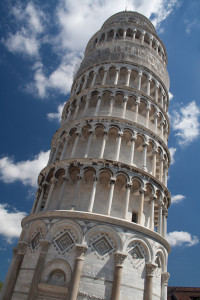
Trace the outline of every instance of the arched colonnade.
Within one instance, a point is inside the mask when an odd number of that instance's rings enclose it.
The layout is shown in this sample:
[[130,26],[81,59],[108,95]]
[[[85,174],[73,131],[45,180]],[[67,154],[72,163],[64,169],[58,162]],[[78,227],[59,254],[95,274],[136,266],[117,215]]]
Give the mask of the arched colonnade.
[[162,146],[157,144],[155,140],[149,136],[136,130],[133,130],[127,127],[123,127],[120,125],[110,124],[98,123],[84,124],[70,127],[67,132],[63,131],[53,144],[48,164],[50,164],[60,160],[76,158],[94,158],[105,159],[122,162],[141,169],[149,173],[158,179],[167,187],[167,176],[169,164],[169,159],[168,154]]
[[160,187],[156,186],[154,182],[150,182],[137,174],[132,173],[131,175],[124,171],[120,171],[109,167],[83,166],[70,165],[66,168],[62,167],[53,168],[40,180],[35,202],[31,213],[38,212],[42,210],[46,211],[61,210],[73,210],[96,213],[119,218],[134,222],[153,230],[155,230],[162,235],[166,236],[167,209],[169,205],[168,200]]
[[147,71],[138,68],[133,66],[129,66],[122,64],[105,64],[101,66],[90,69],[76,79],[76,83],[72,88],[72,96],[78,94],[82,91],[89,88],[96,86],[110,85],[121,86],[125,86],[129,88],[133,88],[142,92],[151,98],[157,103],[166,111],[168,110],[168,100],[167,93],[164,88],[162,83],[161,83],[153,76]]
[[103,32],[102,31],[98,32],[95,36],[94,35],[88,44],[86,50],[86,54],[88,53],[96,47],[100,46],[103,43],[107,42],[111,42],[124,39],[127,40],[133,41],[135,43],[137,42],[155,51],[164,63],[166,66],[167,62],[167,57],[166,52],[162,44],[159,39],[152,34],[145,30],[137,28],[132,26],[132,27],[128,26],[130,27],[124,27],[122,28],[118,27],[112,28]]

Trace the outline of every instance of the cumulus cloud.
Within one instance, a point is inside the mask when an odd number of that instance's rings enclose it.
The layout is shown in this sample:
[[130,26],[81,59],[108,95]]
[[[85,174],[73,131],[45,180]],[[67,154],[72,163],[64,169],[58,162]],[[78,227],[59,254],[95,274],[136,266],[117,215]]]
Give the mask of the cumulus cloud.
[[13,211],[9,210],[9,205],[7,204],[0,204],[0,235],[4,236],[7,240],[9,242],[11,242],[12,239],[15,238],[19,237],[21,230],[21,221],[27,214],[24,212],[20,212],[15,210]]
[[171,198],[171,202],[172,204],[176,204],[179,203],[185,199],[185,196],[180,194],[176,195],[173,195]]
[[66,94],[70,92],[72,83],[73,81],[73,73],[76,65],[80,63],[80,53],[79,55],[75,53],[70,52],[65,55],[59,65],[53,72],[48,75],[46,75],[44,69],[44,65],[40,62],[35,63],[34,68],[34,82],[30,85],[29,83],[28,88],[29,90],[33,90],[37,89],[37,92],[40,98],[45,98],[51,91],[56,90],[62,94]]
[[169,149],[171,157],[171,164],[174,164],[175,162],[175,154],[177,150],[175,147],[173,147],[169,148]]
[[32,57],[33,56],[37,56],[39,51],[40,43],[40,35],[43,31],[43,27],[42,23],[43,23],[44,16],[43,12],[33,5],[34,4],[29,2],[25,8],[21,5],[17,5],[12,8],[12,14],[16,20],[19,28],[17,29],[15,33],[9,33],[7,37],[2,39],[2,41],[9,51],[13,53],[22,53]]
[[171,120],[172,128],[176,133],[174,134],[178,137],[178,141],[179,145],[188,145],[198,137],[200,133],[200,125],[199,123],[200,109],[197,105],[195,101],[191,101],[188,105],[181,107],[179,111],[174,110],[172,115],[170,116]]
[[51,121],[57,120],[55,121],[60,122],[61,120],[62,111],[64,107],[65,103],[62,104],[60,104],[57,108],[57,112],[53,113],[49,113],[47,114],[47,118]]
[[175,231],[167,234],[167,239],[170,244],[172,247],[179,246],[189,246],[187,247],[193,246],[199,243],[199,240],[197,236],[192,236],[190,233],[181,231]]
[[13,159],[14,158],[7,157],[3,157],[0,161],[0,180],[1,180],[6,183],[12,183],[17,181],[21,181],[24,185],[28,185],[34,187],[38,186],[37,185],[37,177],[42,168],[46,166],[48,159],[50,151],[45,152],[41,151],[38,155],[35,156],[33,160],[28,160],[15,163]]

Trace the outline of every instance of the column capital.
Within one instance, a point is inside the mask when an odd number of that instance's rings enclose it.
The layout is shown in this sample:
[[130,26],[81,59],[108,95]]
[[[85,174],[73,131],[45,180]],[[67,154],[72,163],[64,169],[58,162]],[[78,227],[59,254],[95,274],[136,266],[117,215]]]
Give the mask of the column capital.
[[50,181],[52,184],[55,184],[59,181],[54,177],[52,177]]
[[129,74],[133,71],[130,69],[128,69],[127,72]]
[[116,180],[116,178],[111,177],[110,182],[110,184],[115,184]]
[[143,74],[142,70],[139,70],[138,75],[140,78]]
[[123,102],[127,102],[128,100],[128,95],[125,95],[123,101]]
[[41,248],[41,252],[43,253],[47,253],[49,247],[51,243],[52,242],[48,239],[40,239]]
[[140,195],[141,194],[145,194],[146,190],[142,188],[139,190]]
[[28,244],[27,242],[23,241],[19,241],[18,246],[18,254],[23,254],[24,255],[26,251]]
[[88,248],[86,245],[78,244],[75,245],[76,249],[76,259],[83,260],[84,260],[84,257],[86,252]]
[[168,272],[164,272],[162,273],[161,274],[161,280],[162,284],[166,284],[167,286],[170,275]]
[[126,184],[125,187],[126,189],[130,189],[132,186],[132,184],[130,183]]
[[155,269],[156,271],[157,265],[150,262],[147,262],[146,265],[146,276],[153,277],[154,273]]
[[120,252],[116,252],[114,255],[115,259],[115,266],[122,266],[127,256],[128,255]]

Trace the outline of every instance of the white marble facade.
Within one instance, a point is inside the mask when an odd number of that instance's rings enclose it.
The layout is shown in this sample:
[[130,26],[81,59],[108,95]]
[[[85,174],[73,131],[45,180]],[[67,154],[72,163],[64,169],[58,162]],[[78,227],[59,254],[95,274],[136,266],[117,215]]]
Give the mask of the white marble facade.
[[166,51],[151,22],[145,17],[135,12],[125,11],[112,16],[104,23],[102,27],[90,40],[86,48],[85,56],[74,79],[70,97],[63,110],[61,126],[54,135],[48,164],[40,173],[38,179],[38,189],[31,213],[22,221],[22,232],[17,246],[13,251],[13,257],[0,298],[6,300],[48,300],[52,299],[83,300],[89,299],[122,300],[167,300],[167,284],[169,276],[167,269],[167,262],[170,246],[166,240],[168,208],[171,200],[167,185],[167,179],[170,156],[167,144],[170,128],[169,119],[167,114],[169,103],[168,91],[169,82]]

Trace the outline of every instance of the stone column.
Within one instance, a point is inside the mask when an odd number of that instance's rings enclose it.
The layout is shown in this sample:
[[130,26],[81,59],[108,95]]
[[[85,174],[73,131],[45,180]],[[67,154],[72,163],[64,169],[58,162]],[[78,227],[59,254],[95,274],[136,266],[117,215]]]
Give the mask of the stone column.
[[91,130],[89,130],[89,137],[87,143],[86,150],[85,151],[84,158],[87,158],[88,156],[88,155],[90,148],[92,140],[93,135],[93,131]]
[[138,118],[138,110],[140,102],[140,98],[138,96],[136,102],[135,116],[135,122],[137,122]]
[[161,92],[161,105],[163,108],[164,100],[164,89],[162,87]]
[[57,147],[53,146],[49,157],[48,164],[48,165],[51,164],[52,161],[55,153],[56,148]]
[[154,120],[155,132],[157,135],[157,124],[158,114],[157,112],[154,116]]
[[7,274],[6,279],[4,282],[4,284],[1,293],[2,300],[9,300],[13,297],[12,296],[15,286],[18,276],[21,266],[28,244],[29,243],[27,243],[23,241],[19,241],[18,246],[18,247],[13,248],[13,258]]
[[42,189],[38,203],[36,207],[35,213],[39,212],[41,210],[41,206],[44,195],[45,187],[46,184],[50,184],[48,183],[43,183],[42,185]]
[[147,87],[147,95],[150,96],[150,86],[152,78],[151,76],[148,76],[148,77],[147,81],[148,79]]
[[104,132],[102,144],[99,158],[102,159],[104,154],[105,146],[106,144],[107,132]]
[[131,185],[129,184],[126,185],[126,189],[125,204],[125,210],[124,219],[127,219],[128,217],[128,213],[129,203],[130,195]]
[[168,272],[165,272],[161,273],[161,300],[167,300],[167,290],[168,282],[170,275]]
[[135,40],[136,32],[138,30],[134,29],[133,32],[133,40]]
[[167,188],[167,172],[168,168],[167,163],[164,163],[163,177],[163,183]]
[[158,102],[158,92],[159,84],[156,80],[155,85],[155,101]]
[[124,133],[119,132],[118,135],[117,145],[115,159],[117,162],[119,160],[119,156],[120,152],[121,142],[123,134]]
[[65,156],[66,150],[69,143],[69,139],[70,141],[69,137],[67,137],[64,144],[60,158],[60,160],[63,160]]
[[77,296],[78,296],[80,280],[83,266],[83,263],[86,251],[87,251],[87,246],[83,245],[78,245],[78,244],[74,247],[76,247],[76,258],[75,260],[74,267],[72,275],[72,279],[70,285],[69,293],[67,299],[68,300],[77,300]]
[[105,85],[107,77],[108,69],[106,69],[105,71],[104,69],[104,74],[102,82],[102,85]]
[[87,81],[88,79],[89,73],[86,73],[85,78],[85,79],[82,89],[83,91],[86,87]]
[[155,197],[151,197],[150,200],[150,229],[154,230],[154,209]]
[[73,120],[75,120],[77,114],[80,106],[80,98],[78,102],[77,100],[76,108],[74,113]]
[[51,179],[51,184],[47,199],[45,205],[44,210],[46,211],[48,208],[51,201],[51,199],[55,186],[55,185],[57,181],[58,180],[54,177],[52,178]]
[[159,212],[158,227],[158,232],[161,236],[162,234],[162,200],[159,200],[158,202]]
[[94,177],[93,180],[93,184],[92,191],[90,196],[90,200],[89,204],[88,211],[91,212],[93,211],[93,207],[96,193],[97,179],[97,177]]
[[111,300],[120,300],[120,294],[121,284],[122,276],[123,264],[127,256],[127,254],[117,252],[116,254],[115,252],[115,263],[114,276],[112,290]]
[[97,104],[94,115],[97,116],[97,115],[99,111],[100,106],[102,97],[101,98],[101,94],[100,96],[99,94]]
[[151,109],[150,104],[149,102],[146,108],[146,126],[148,129],[149,125],[149,113]]
[[161,128],[161,139],[163,139],[163,132],[164,124],[165,124],[163,119],[162,119],[160,124]]
[[37,299],[38,288],[38,284],[41,280],[41,277],[42,273],[45,263],[46,256],[50,245],[51,243],[51,241],[47,239],[42,239],[41,241],[40,239],[41,248],[40,253],[35,270],[32,281],[27,299],[28,300],[33,300]]
[[125,96],[124,99],[123,103],[123,107],[122,118],[126,117],[125,116],[127,103],[128,101],[128,96]]
[[155,178],[156,174],[156,160],[157,150],[153,150],[152,155],[153,153],[152,166],[152,174]]
[[152,300],[153,288],[153,278],[154,272],[156,268],[156,265],[151,263],[146,263],[146,276],[145,287],[144,296],[144,300]]
[[134,156],[135,142],[136,138],[134,136],[131,140],[131,144],[130,157],[130,164],[133,165],[134,163]]
[[76,151],[80,136],[80,132],[76,132],[76,137],[73,148],[71,154],[71,158],[75,158],[74,157]]
[[114,85],[117,85],[118,83],[119,74],[120,70],[118,67],[116,70],[116,74],[114,82]]
[[113,115],[112,114],[114,101],[114,95],[111,95],[110,107],[109,112],[109,116]]
[[52,163],[54,163],[55,162],[60,149],[60,147],[62,143],[62,141],[60,140],[58,140],[56,150],[53,157]]
[[142,71],[139,71],[138,76],[138,90],[141,90],[141,81],[142,75]]
[[140,190],[140,203],[139,207],[138,222],[141,226],[142,224],[143,214],[144,202],[144,198],[145,190]]
[[93,81],[92,79],[91,87],[93,87],[95,83],[97,75],[97,70],[94,74]]
[[142,46],[144,43],[144,41],[145,31],[142,31],[141,40]]
[[166,208],[163,212],[163,217],[162,215],[163,220],[162,224],[163,223],[162,233],[163,231],[163,237],[166,238],[167,232],[167,210]]
[[160,167],[159,178],[162,183],[163,181],[163,166],[164,160],[162,154],[160,157]]
[[146,171],[147,170],[146,166],[147,152],[148,143],[147,142],[142,145],[143,147],[143,156],[142,169]]
[[59,210],[61,206],[65,190],[67,182],[68,182],[68,178],[64,175],[62,178],[63,182],[62,180],[62,185],[60,191],[57,205],[57,209]]
[[108,206],[107,215],[110,215],[111,209],[112,204],[113,196],[115,181],[116,181],[115,179],[111,179],[110,184],[110,188],[108,200]]
[[68,122],[71,116],[71,113],[72,111],[70,106],[68,113],[66,121],[66,124]]
[[132,70],[128,69],[127,74],[126,81],[125,85],[128,86],[129,86],[130,80],[131,71]]
[[125,39],[126,35],[126,28],[123,32],[123,39]]
[[82,117],[84,117],[85,116],[88,109],[89,103],[89,95],[86,99],[86,103],[83,111]]

